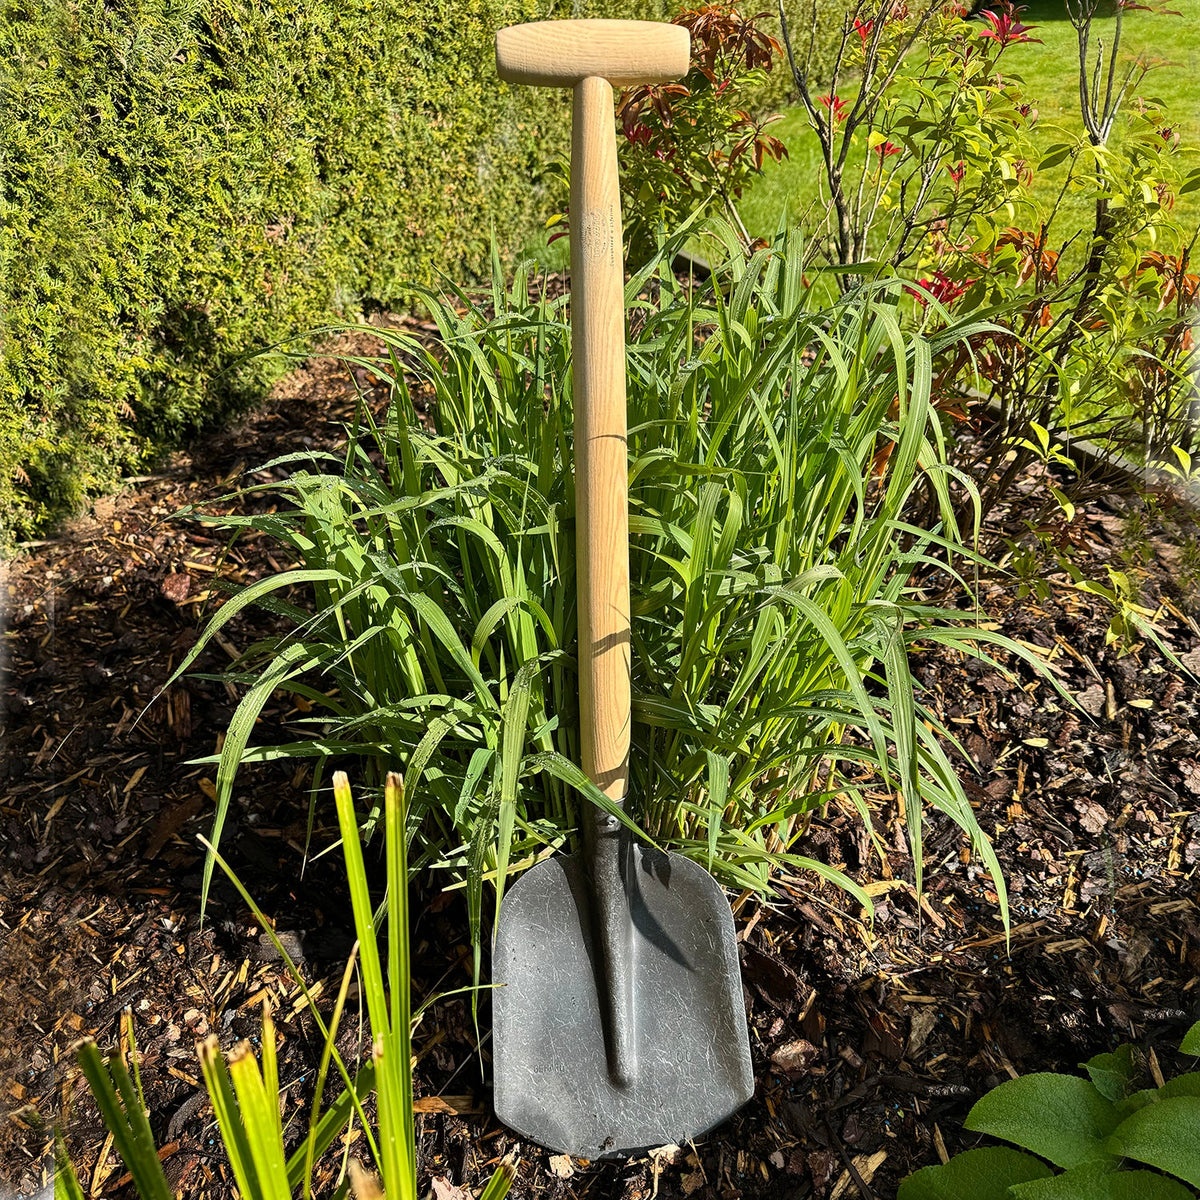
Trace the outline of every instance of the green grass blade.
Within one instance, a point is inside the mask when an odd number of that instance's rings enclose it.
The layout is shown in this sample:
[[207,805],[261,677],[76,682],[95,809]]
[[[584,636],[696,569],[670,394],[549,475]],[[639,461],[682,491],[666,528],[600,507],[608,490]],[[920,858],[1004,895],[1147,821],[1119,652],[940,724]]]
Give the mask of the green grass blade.
[[405,1108],[402,1098],[405,1090],[411,1088],[408,1058],[403,1056],[408,1044],[408,1030],[398,1031],[391,1028],[390,1009],[375,928],[355,810],[349,784],[344,772],[334,774],[334,793],[356,931],[359,940],[363,983],[374,1046],[372,1057],[376,1075],[376,1091],[379,1110],[379,1164],[386,1188],[398,1193],[412,1186],[412,1169],[406,1160],[408,1136],[402,1125]]
[[388,982],[391,998],[391,1027],[400,1061],[397,1065],[397,1085],[401,1131],[405,1140],[403,1169],[406,1181],[416,1177],[415,1124],[410,1067],[411,1053],[411,976],[409,952],[409,910],[405,792],[401,776],[389,772],[385,786],[385,839],[387,864],[388,934]]
[[[263,707],[273,691],[292,675],[300,674],[314,666],[318,660],[305,645],[292,645],[285,648],[264,672],[261,678],[240,702],[229,725],[219,759],[216,808],[210,838],[213,848],[218,847],[231,798],[235,775],[255,723]],[[205,912],[214,863],[211,850],[206,856],[203,870],[200,904],[201,921]]]
[[172,1192],[165,1179],[145,1112],[137,1105],[135,1091],[122,1062],[118,1056],[110,1056],[106,1067],[94,1042],[89,1039],[79,1044],[77,1051],[78,1061],[99,1108],[104,1123],[143,1200],[172,1200]]
[[503,1200],[508,1194],[516,1178],[516,1165],[506,1160],[497,1168],[480,1195],[479,1200]]
[[886,668],[886,685],[890,699],[900,792],[904,810],[907,836],[913,861],[916,892],[920,895],[923,888],[923,842],[921,792],[918,774],[916,731],[916,707],[902,627],[903,615],[897,608],[878,606],[877,612],[883,638],[882,658]]
[[329,1110],[322,1114],[321,1107],[327,1076],[340,1022],[357,960],[357,944],[347,962],[326,1033],[313,1092],[308,1134],[303,1144],[288,1160],[287,1168],[289,1189],[293,1191],[302,1184],[304,1200],[310,1200],[313,1167],[316,1161],[348,1121],[352,1110],[349,1100],[349,1092],[358,1090],[359,1076],[355,1079],[353,1089],[347,1089]]
[[61,1130],[56,1128],[54,1142],[55,1164],[54,1189],[54,1200],[85,1200],[85,1196],[67,1151]]
[[[210,1037],[198,1047],[201,1070],[207,1087],[223,1142],[240,1191],[245,1200],[268,1200],[260,1184],[250,1140],[244,1125],[225,1060],[215,1037]],[[241,1049],[246,1054],[251,1052],[243,1042]]]
[[364,1111],[358,1101],[353,1081],[341,1057],[333,1046],[333,1034],[325,1023],[316,1004],[316,998],[306,984],[296,964],[292,959],[287,949],[277,936],[273,924],[253,899],[236,874],[202,835],[200,841],[235,888],[255,917],[259,925],[268,935],[276,952],[301,990],[307,1005],[307,1010],[311,1013],[339,1071],[346,1089],[342,1095],[352,1097],[355,1110],[365,1132],[373,1158],[379,1159],[378,1150]]
[[[228,1054],[227,1068],[236,1098],[236,1105],[258,1188],[263,1200],[289,1200],[290,1194],[281,1136],[277,1129],[279,1122],[279,1099],[277,1074],[274,1078],[275,1089],[271,1090],[271,1078],[265,1080],[250,1045],[242,1042]],[[274,1027],[268,1021],[264,1027],[264,1065],[269,1059],[274,1067],[273,1054],[267,1051],[267,1034],[274,1040]]]

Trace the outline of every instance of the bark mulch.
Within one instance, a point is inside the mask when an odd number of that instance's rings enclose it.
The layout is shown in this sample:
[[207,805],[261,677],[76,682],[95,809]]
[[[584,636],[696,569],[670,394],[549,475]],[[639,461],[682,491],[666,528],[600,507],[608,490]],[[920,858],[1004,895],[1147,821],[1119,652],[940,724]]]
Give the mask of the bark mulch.
[[[969,762],[959,764],[979,819],[993,839],[1008,881],[1012,939],[1001,926],[995,888],[948,819],[933,815],[926,826],[926,891],[915,895],[902,815],[886,796],[875,795],[876,844],[850,809],[831,808],[811,826],[804,849],[868,881],[877,907],[873,926],[848,898],[809,878],[784,879],[773,899],[735,901],[758,1087],[754,1100],[723,1127],[694,1144],[622,1163],[583,1164],[518,1142],[490,1116],[487,1039],[478,1047],[468,999],[454,998],[429,1009],[416,1034],[422,1186],[439,1200],[460,1200],[508,1153],[520,1154],[517,1197],[892,1197],[905,1174],[975,1142],[960,1126],[972,1102],[1000,1080],[1035,1070],[1073,1070],[1086,1057],[1131,1039],[1144,1049],[1147,1072],[1174,1073],[1180,1034],[1199,1014],[1200,729],[1195,674],[1200,674],[1195,521],[1184,509],[1095,501],[1046,535],[1070,540],[1088,577],[1107,582],[1106,564],[1121,571],[1178,663],[1138,636],[1110,641],[1108,607],[1041,562],[1016,575],[979,581],[989,622],[1036,653],[1076,707],[1022,661],[1009,662],[1015,679],[988,664],[926,649],[913,665],[924,703],[957,734]],[[222,681],[191,677],[162,691],[225,582],[246,583],[281,566],[270,543],[244,538],[229,554],[212,532],[171,515],[244,482],[247,468],[297,448],[338,446],[363,385],[372,404],[383,402],[367,375],[318,359],[288,378],[252,418],[106,500],[60,538],[23,549],[6,573],[0,822],[0,1187],[33,1196],[49,1181],[52,1125],[63,1118],[85,1191],[100,1198],[132,1195],[69,1050],[85,1034],[108,1046],[133,1035],[166,1175],[185,1197],[229,1196],[231,1184],[193,1052],[198,1037],[257,1040],[263,1002],[275,1013],[290,1128],[302,1130],[321,1045],[304,1000],[261,928],[218,872],[203,925],[198,914],[203,847],[213,811],[213,763],[238,693]],[[244,769],[221,847],[317,988],[317,1006],[329,1011],[353,937],[335,855],[307,860],[308,768],[279,764]],[[431,891],[415,897],[414,960],[421,994],[464,986],[471,976],[462,903]],[[270,626],[266,615],[241,614],[195,668],[213,675]],[[988,531],[1027,543],[1040,482],[1030,476]],[[267,740],[303,699],[278,693],[264,712],[260,735]],[[320,851],[334,839],[331,805],[316,807],[311,846]],[[362,1051],[356,1022],[348,1020],[338,1045],[349,1059]],[[330,1180],[341,1159],[331,1152],[319,1178]]]

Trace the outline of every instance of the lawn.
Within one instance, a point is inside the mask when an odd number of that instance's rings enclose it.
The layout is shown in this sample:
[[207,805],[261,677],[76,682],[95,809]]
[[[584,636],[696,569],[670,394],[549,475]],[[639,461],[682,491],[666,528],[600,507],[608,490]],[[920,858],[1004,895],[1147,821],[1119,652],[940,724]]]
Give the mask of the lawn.
[[[1008,71],[1023,77],[1030,101],[1040,110],[1037,132],[1046,147],[1081,130],[1078,94],[1078,49],[1075,30],[1063,14],[1063,0],[1036,0],[1021,19],[1037,26],[1032,35],[1042,40],[1009,47],[1002,61]],[[1130,10],[1123,23],[1120,58],[1142,56],[1155,65],[1139,89],[1144,97],[1161,99],[1178,125],[1182,146],[1200,147],[1200,26],[1186,17]],[[750,232],[764,237],[773,232],[785,207],[790,214],[802,213],[816,199],[821,170],[819,147],[801,108],[788,109],[772,130],[786,145],[790,156],[780,164],[766,163],[763,179],[745,197],[740,212]],[[1181,198],[1174,215],[1183,224],[1200,221],[1200,192]],[[1062,178],[1064,167],[1042,173],[1034,185],[1036,195],[1050,195]],[[1098,40],[1110,45],[1116,18],[1110,17],[1094,21],[1092,55]],[[1079,224],[1088,221],[1088,205],[1081,197],[1074,197]]]

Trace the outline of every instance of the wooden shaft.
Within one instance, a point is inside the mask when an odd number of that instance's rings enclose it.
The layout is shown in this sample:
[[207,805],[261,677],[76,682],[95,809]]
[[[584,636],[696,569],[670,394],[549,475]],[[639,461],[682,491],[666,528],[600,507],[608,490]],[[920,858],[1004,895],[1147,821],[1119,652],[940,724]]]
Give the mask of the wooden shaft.
[[580,706],[583,771],[612,799],[621,802],[627,791],[630,739],[630,634],[623,260],[612,86],[604,78],[588,77],[575,86],[570,207],[571,308],[574,395]]

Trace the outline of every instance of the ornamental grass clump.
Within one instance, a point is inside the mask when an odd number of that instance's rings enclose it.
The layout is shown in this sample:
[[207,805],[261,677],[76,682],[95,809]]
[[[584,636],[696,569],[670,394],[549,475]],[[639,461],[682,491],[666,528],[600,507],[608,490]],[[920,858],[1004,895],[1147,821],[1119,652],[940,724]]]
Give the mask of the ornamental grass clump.
[[[908,654],[919,640],[974,654],[999,635],[965,624],[963,610],[931,608],[912,587],[917,570],[970,594],[958,571],[974,557],[952,518],[951,484],[972,491],[950,466],[931,392],[931,357],[980,330],[979,322],[951,323],[933,338],[901,329],[899,280],[867,284],[818,309],[801,271],[802,247],[793,235],[746,260],[731,229],[723,228],[729,256],[708,285],[689,290],[653,262],[627,285],[633,700],[631,816],[651,839],[703,862],[731,887],[765,889],[772,870],[813,870],[870,904],[862,888],[833,867],[799,854],[809,816],[830,802],[852,807],[871,826],[870,794],[891,793],[902,805],[919,887],[924,813],[930,808],[959,825],[983,857],[1005,909],[1001,873],[945,750],[953,739],[915,695]],[[386,360],[362,362],[391,385],[391,404],[377,423],[364,408],[343,456],[303,453],[280,461],[292,469],[272,514],[206,518],[229,529],[252,529],[283,544],[296,566],[249,586],[216,612],[181,672],[236,613],[257,602],[288,618],[290,628],[247,652],[233,678],[247,687],[219,754],[215,843],[243,761],[315,759],[314,801],[326,762],[347,755],[405,773],[416,824],[419,860],[466,884],[477,947],[485,881],[499,894],[511,874],[574,838],[581,801],[612,806],[578,769],[572,430],[567,299],[533,298],[526,268],[506,288],[497,262],[488,298],[425,296],[441,337],[435,349],[398,330],[381,331]],[[286,744],[250,744],[260,707],[277,688],[302,696],[312,708]],[[911,523],[917,509],[941,514],[931,529]],[[424,422],[413,403],[417,385],[428,403]]]

